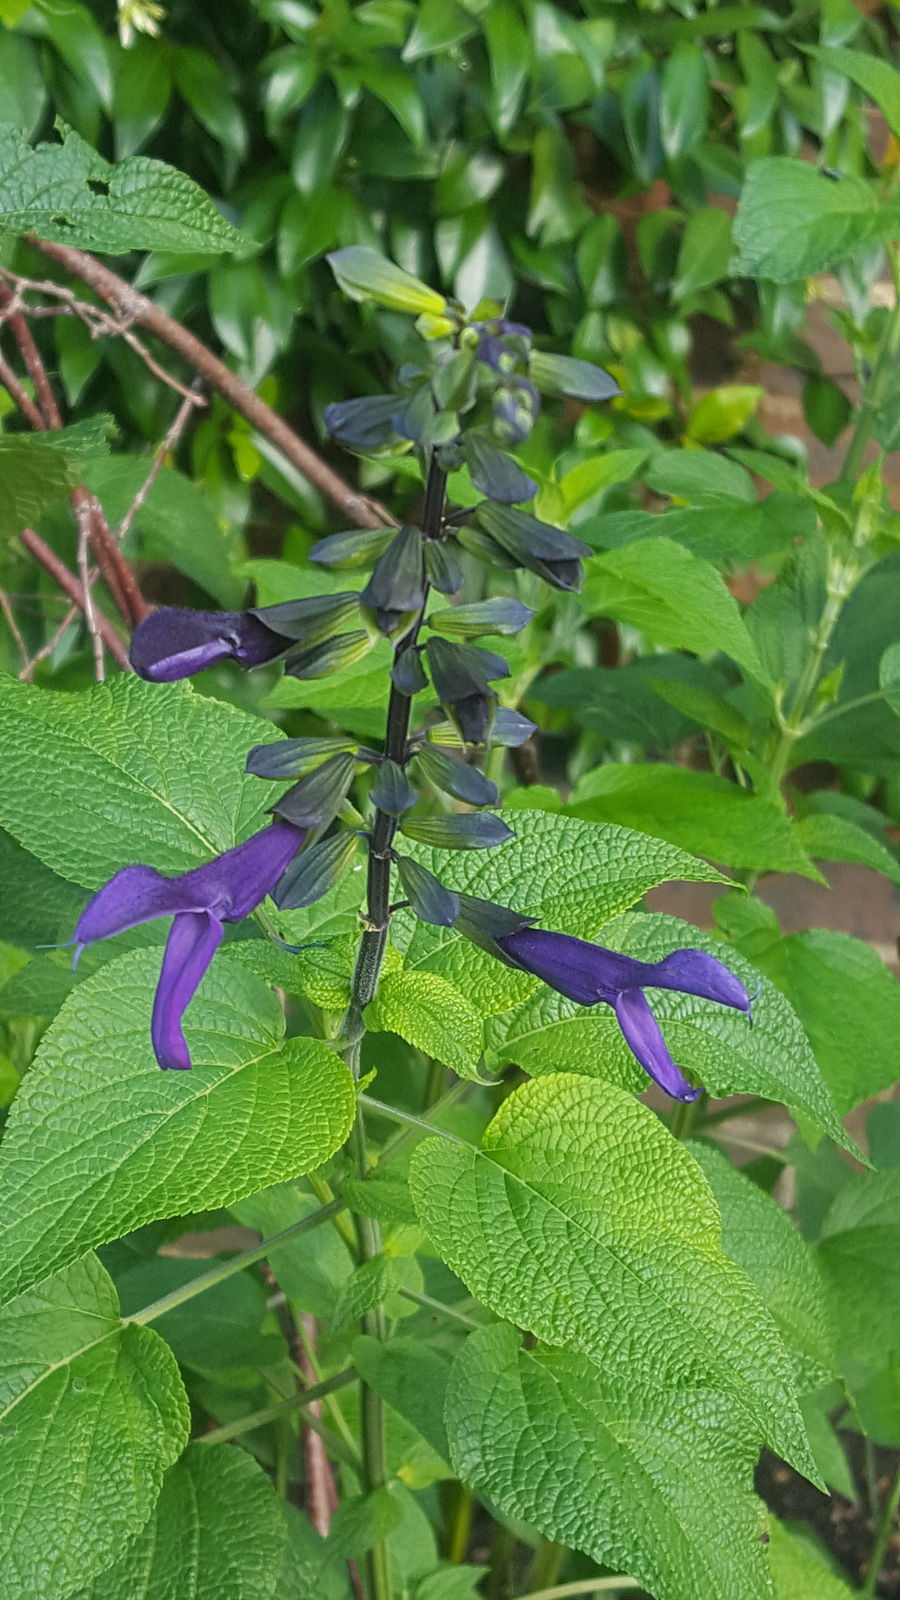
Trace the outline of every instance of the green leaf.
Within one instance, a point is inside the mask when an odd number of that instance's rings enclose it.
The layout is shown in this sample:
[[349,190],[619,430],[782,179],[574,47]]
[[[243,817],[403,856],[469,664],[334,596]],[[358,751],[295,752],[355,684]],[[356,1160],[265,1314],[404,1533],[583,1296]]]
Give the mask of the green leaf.
[[415,1428],[444,1461],[449,1461],[450,1452],[444,1420],[444,1407],[450,1364],[441,1353],[416,1339],[396,1336],[386,1344],[369,1336],[360,1336],[354,1343],[352,1352],[354,1364],[364,1381]]
[[[267,1258],[277,1281],[294,1309],[319,1317],[331,1317],[354,1267],[354,1261],[347,1244],[334,1228],[325,1226],[300,1234],[271,1250]],[[320,1202],[297,1184],[281,1183],[241,1200],[229,1207],[237,1221],[260,1232],[263,1237],[270,1237],[313,1213]]]
[[223,217],[199,185],[165,163],[142,156],[132,156],[114,165],[107,162],[69,128],[61,144],[40,143],[31,149],[19,130],[0,126],[0,226],[20,235],[33,230],[48,240],[117,256],[132,250],[169,250],[185,252],[230,252],[247,243],[245,236]]
[[[180,1364],[204,1373],[225,1368],[262,1367],[275,1364],[287,1352],[281,1334],[260,1331],[267,1316],[266,1293],[259,1280],[245,1271],[205,1290],[202,1294],[154,1320],[154,1327],[172,1349]],[[129,1316],[171,1292],[180,1289],[208,1270],[208,1261],[157,1256],[116,1275],[123,1316]]]
[[65,498],[79,480],[77,461],[45,441],[43,436],[21,435],[0,436],[0,540],[14,536],[25,527],[39,521],[46,511]]
[[[239,605],[245,591],[242,583],[232,572],[229,560],[229,544],[202,486],[169,467],[164,467],[137,513],[126,551],[136,544],[140,559],[169,562],[227,609]],[[117,454],[92,466],[84,477],[87,485],[97,494],[111,523],[118,523],[147,478],[152,458]],[[185,529],[190,528],[190,538],[185,537]]]
[[187,684],[153,685],[123,674],[108,683],[74,693],[57,693],[0,677],[0,740],[5,754],[0,779],[0,822],[24,847],[54,871],[89,888],[97,887],[120,867],[142,860],[164,871],[186,871],[259,829],[274,797],[270,785],[242,773],[248,747],[275,732],[264,723],[221,702],[201,698]]
[[505,134],[516,120],[522,94],[531,70],[533,54],[530,35],[513,0],[493,0],[484,15],[484,30],[490,66],[491,84],[490,112],[500,134]]
[[373,302],[388,309],[416,315],[425,314],[440,316],[447,304],[444,297],[373,249],[365,246],[352,246],[336,252],[327,259],[341,289],[352,299]]
[[414,23],[402,52],[402,60],[412,62],[449,49],[469,37],[476,31],[477,24],[469,14],[452,0],[423,0],[414,13]]
[[697,854],[702,854],[724,864],[762,872],[772,871],[793,872],[821,882],[821,876],[797,840],[789,817],[773,800],[752,795],[723,777],[659,763],[606,763],[587,773],[577,784],[567,807],[568,814],[588,820],[629,825]]
[[154,1512],[142,1532],[116,1564],[102,1574],[88,1591],[80,1592],[73,1600],[151,1600],[174,1600],[173,1580],[177,1586],[178,1600],[271,1600],[275,1576],[284,1557],[287,1537],[282,1507],[266,1474],[247,1452],[225,1446],[207,1447],[200,1442],[192,1444],[166,1475]]
[[150,1046],[149,1015],[160,959],[155,951],[139,950],[108,964],[74,992],[45,1036],[7,1126],[0,1175],[3,1223],[0,1233],[0,1294],[6,1299],[92,1248],[154,1219],[224,1204],[316,1167],[343,1143],[354,1117],[353,1082],[336,1053],[309,1037],[282,1043],[283,1017],[275,997],[237,965],[220,955],[187,1015],[195,1065],[189,1073],[160,1073]]
[[[751,1027],[742,1013],[709,1001],[667,990],[647,991],[674,1057],[716,1096],[753,1092],[787,1105],[848,1148],[855,1148],[845,1133],[797,1016],[775,985],[763,982]],[[496,1063],[513,1060],[534,1074],[566,1070],[598,1076],[629,1087],[646,1087],[646,1081],[624,1040],[612,1009],[605,1005],[581,1008],[541,986],[527,1003],[488,1028],[489,1059]],[[634,913],[624,916],[604,930],[603,945],[649,963],[685,947],[704,950],[723,961],[753,995],[760,980],[756,969],[736,951],[674,917]]]
[[799,1016],[838,1109],[843,1114],[892,1085],[900,1076],[900,985],[870,944],[842,932],[815,929],[793,934],[768,947],[758,958],[759,964],[790,1001]]
[[[798,538],[812,532],[816,522],[812,503],[799,501],[796,496],[775,492],[764,500],[742,501],[710,498],[709,503],[668,510],[662,515],[642,510],[606,513],[578,524],[577,532],[595,548],[611,550],[663,536],[679,544],[695,555],[717,564],[725,562],[744,564],[790,548]],[[700,451],[691,453],[703,463],[721,459]]]
[[803,391],[803,412],[806,423],[819,440],[831,449],[852,418],[853,406],[843,389],[831,379],[819,374],[814,374],[806,380]]
[[414,1150],[409,1183],[422,1225],[443,1259],[489,1309],[555,1346],[588,1356],[610,1381],[640,1394],[646,1384],[671,1394],[688,1386],[732,1399],[778,1452],[815,1475],[794,1393],[788,1357],[773,1322],[748,1277],[720,1251],[720,1217],[705,1180],[693,1160],[650,1110],[610,1084],[567,1073],[528,1082],[508,1097],[484,1134],[482,1148],[428,1138]]
[[756,504],[756,494],[750,474],[736,462],[709,450],[662,450],[654,456],[644,475],[644,481],[655,493],[676,497],[697,506],[722,506],[732,512],[735,508],[734,502]]
[[770,1569],[775,1586],[776,1600],[853,1600],[854,1591],[837,1575],[824,1551],[821,1556],[803,1530],[799,1537],[794,1537],[782,1523],[770,1515],[768,1523],[769,1539],[768,1553]]
[[568,140],[561,126],[550,124],[540,128],[534,136],[531,148],[532,172],[527,229],[528,236],[539,235],[540,244],[544,247],[573,240],[592,216],[575,180],[574,156]]
[[125,1542],[144,1527],[165,1475],[186,1442],[189,1424],[187,1401],[172,1353],[152,1329],[121,1323],[114,1286],[95,1256],[88,1255],[5,1306],[0,1316],[2,1371],[0,1391],[0,1551],[6,1600],[32,1600],[39,1595],[67,1596],[114,1560]]
[[[517,836],[495,854],[453,852],[451,856],[410,842],[408,852],[452,889],[505,905],[577,936],[592,938],[610,921],[654,886],[672,880],[724,882],[713,868],[660,841],[617,827],[585,823],[544,813],[515,810],[508,814]],[[460,988],[482,1017],[507,1009],[535,990],[537,980],[504,966],[451,928],[430,927],[401,912],[394,921],[395,935],[403,950],[407,969],[437,971]]]
[[700,655],[717,649],[730,657],[751,677],[765,682],[765,674],[736,602],[718,570],[668,539],[656,537],[587,561],[582,603],[588,616],[605,615],[644,630],[654,642]]
[[766,278],[785,283],[827,270],[863,248],[894,237],[900,225],[900,202],[882,202],[873,184],[857,176],[846,174],[836,181],[829,180],[806,161],[781,156],[762,158],[749,166],[733,229],[737,254],[732,269],[735,275]]
[[[421,149],[425,144],[427,136],[425,105],[415,80],[410,73],[398,67],[393,67],[378,58],[368,57],[362,68],[363,84],[387,106],[407,136],[414,148]],[[426,289],[433,301],[441,300],[441,310],[445,302],[437,293]],[[434,312],[436,306],[430,305],[427,309]],[[402,309],[411,310],[408,302]]]
[[825,1219],[818,1255],[830,1292],[835,1344],[844,1363],[863,1363],[880,1370],[897,1346],[896,1330],[900,1311],[900,1169],[896,1168],[884,1172],[856,1174],[836,1196]]
[[668,57],[663,68],[660,95],[660,135],[665,156],[672,161],[693,150],[706,134],[709,105],[709,76],[705,53],[695,44],[678,45]]
[[687,438],[701,444],[717,444],[730,439],[743,430],[755,412],[763,396],[762,388],[752,385],[725,385],[709,391],[696,402],[689,415],[687,429]]
[[900,863],[890,851],[868,832],[847,818],[824,812],[813,812],[795,822],[794,833],[809,856],[829,861],[845,861],[865,865],[888,876],[895,883],[900,884]]
[[672,1395],[651,1382],[632,1386],[577,1354],[554,1350],[524,1351],[513,1328],[501,1325],[483,1329],[470,1337],[451,1371],[446,1416],[454,1466],[460,1477],[510,1518],[526,1521],[560,1544],[583,1551],[602,1566],[629,1573],[661,1600],[768,1600],[770,1592],[761,1542],[762,1508],[751,1490],[755,1452],[742,1419],[722,1397],[686,1388]]
[[900,138],[900,81],[896,68],[891,62],[876,55],[835,45],[831,46],[803,46],[805,50],[816,58],[824,68],[852,80],[882,112],[893,133]]
[[21,846],[6,832],[0,829],[0,880],[5,888],[0,898],[0,941],[27,948],[43,943],[54,943],[68,938],[86,899],[85,893],[52,872]]
[[802,1393],[824,1386],[835,1374],[825,1291],[816,1259],[788,1215],[774,1199],[733,1166],[724,1153],[710,1144],[694,1141],[687,1145],[710,1184],[723,1220],[723,1251],[752,1278],[776,1323],[794,1363],[796,1388]]
[[334,1333],[338,1334],[363,1318],[381,1304],[395,1286],[396,1262],[384,1255],[379,1255],[365,1261],[351,1273],[335,1305],[331,1318],[331,1326]]
[[732,250],[731,219],[726,212],[717,207],[707,206],[690,215],[682,238],[671,295],[676,302],[684,300],[698,291],[727,277]]
[[395,1033],[419,1050],[450,1067],[459,1077],[480,1081],[478,1066],[483,1050],[483,1030],[481,1018],[461,989],[437,972],[402,970],[388,975],[381,982],[375,999],[365,1012],[364,1020],[369,1031]]

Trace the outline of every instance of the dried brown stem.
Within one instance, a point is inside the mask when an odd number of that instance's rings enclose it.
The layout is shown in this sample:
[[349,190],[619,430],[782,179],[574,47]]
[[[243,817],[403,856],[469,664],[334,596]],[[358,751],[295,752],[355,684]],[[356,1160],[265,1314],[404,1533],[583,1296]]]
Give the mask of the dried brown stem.
[[[32,528],[24,528],[19,536],[22,543],[51,576],[83,614],[87,615],[87,607],[90,603],[89,590],[90,582],[85,590],[80,581],[61,560],[47,543]],[[121,667],[127,670],[130,666],[124,643],[107,618],[101,613],[95,613],[97,631],[103,644]]]
[[196,407],[205,403],[199,393],[200,380],[196,379],[191,391],[183,401],[165,437],[155,452],[148,474],[125,513],[115,535],[118,543],[122,544],[138,512],[145,503],[168,456],[174,449]]
[[78,530],[77,551],[77,566],[80,580],[86,626],[91,642],[94,663],[95,681],[105,682],[105,666],[103,645],[94,604],[89,568],[88,553],[92,537],[93,521],[89,497],[85,494],[83,498],[76,500],[73,494],[73,502]]
[[356,527],[379,528],[395,521],[378,503],[352,489],[297,435],[291,427],[202,343],[179,322],[88,253],[66,246],[32,237],[28,241],[43,254],[88,285],[113,309],[127,326],[137,325],[149,331],[182,356],[201,377],[267,438],[328,498],[348,516]]

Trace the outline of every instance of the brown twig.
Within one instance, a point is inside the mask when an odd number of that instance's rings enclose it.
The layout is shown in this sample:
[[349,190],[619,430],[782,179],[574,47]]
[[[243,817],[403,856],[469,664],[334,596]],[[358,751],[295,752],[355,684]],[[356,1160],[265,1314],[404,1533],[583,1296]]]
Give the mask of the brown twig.
[[155,452],[147,477],[133,498],[120,523],[115,536],[120,546],[124,541],[137,513],[145,503],[168,456],[174,449],[196,407],[204,403],[199,393],[200,380],[196,378],[192,390],[183,401],[169,430]]
[[315,487],[351,518],[357,527],[376,528],[393,524],[394,518],[376,502],[352,489],[295,433],[293,429],[184,326],[86,252],[30,236],[28,243],[93,289],[107,304],[112,306],[127,326],[140,325],[182,356],[204,380],[278,447]]
[[44,430],[44,420],[39,408],[27,393],[8,362],[0,354],[0,381],[34,430]]
[[73,491],[72,500],[77,516],[82,505],[86,506],[89,514],[90,543],[102,575],[108,586],[120,615],[133,628],[146,616],[149,608],[139,588],[131,568],[119,549],[119,543],[110,528],[99,502],[83,486]]
[[[80,581],[61,560],[47,543],[32,528],[24,528],[19,535],[21,542],[53,578],[82,613],[86,613],[86,607],[90,602]],[[104,645],[122,668],[128,670],[130,665],[124,643],[107,618],[98,612],[96,618],[97,631]]]
[[[34,655],[26,659],[19,676],[23,681],[29,682],[33,680],[34,668],[54,651],[69,627],[80,614],[80,607],[74,604],[69,606],[68,610],[50,638],[40,648]],[[96,576],[96,572],[92,577],[91,582]]]

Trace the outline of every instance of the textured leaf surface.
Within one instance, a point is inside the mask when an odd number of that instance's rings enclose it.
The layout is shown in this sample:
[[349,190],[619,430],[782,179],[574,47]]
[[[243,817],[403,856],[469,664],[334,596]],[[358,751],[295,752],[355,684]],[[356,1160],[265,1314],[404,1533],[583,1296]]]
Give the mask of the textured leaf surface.
[[724,1250],[753,1280],[777,1324],[794,1362],[797,1389],[803,1393],[824,1386],[835,1374],[825,1289],[817,1261],[793,1222],[777,1202],[733,1166],[722,1151],[697,1140],[687,1145],[710,1184],[722,1217]]
[[832,1312],[836,1348],[844,1361],[865,1362],[876,1368],[883,1367],[887,1353],[896,1350],[900,1305],[900,1167],[883,1172],[858,1174],[837,1194],[825,1219],[818,1256],[827,1284]]
[[31,230],[50,240],[80,248],[119,255],[135,249],[206,253],[233,250],[247,240],[222,216],[202,189],[176,169],[144,156],[132,156],[112,166],[70,129],[62,144],[42,143],[31,149],[20,131],[8,126],[0,130],[0,226],[18,234]]
[[287,1533],[280,1503],[267,1476],[247,1452],[225,1446],[208,1447],[196,1442],[166,1474],[153,1516],[121,1559],[74,1600],[268,1600],[275,1594],[278,1571],[286,1550]]
[[449,1447],[444,1418],[444,1406],[450,1365],[444,1356],[417,1339],[398,1336],[385,1343],[367,1336],[360,1336],[353,1344],[353,1361],[364,1381],[416,1429],[443,1460],[449,1460]]
[[781,939],[762,952],[759,964],[796,1009],[839,1110],[845,1113],[900,1079],[900,984],[870,944],[834,930],[811,929]]
[[125,674],[83,692],[57,693],[6,679],[0,680],[0,742],[5,753],[0,778],[0,822],[28,851],[63,877],[94,889],[122,866],[143,861],[163,871],[184,872],[258,829],[274,797],[272,787],[242,772],[248,748],[272,732],[258,720],[218,701],[205,700],[184,684],[152,685]]
[[633,1575],[659,1600],[766,1600],[771,1595],[762,1545],[762,1507],[751,1492],[754,1451],[739,1413],[719,1396],[686,1388],[675,1395],[648,1384],[625,1384],[577,1354],[555,1350],[524,1352],[513,1329],[494,1325],[471,1336],[451,1369],[446,1415],[454,1466],[462,1478],[506,1513],[537,1526],[548,1537],[589,1554],[596,1562]]
[[77,482],[77,465],[62,451],[30,435],[13,435],[0,439],[0,538],[7,538],[17,534],[26,526],[39,520],[46,510],[66,495]]
[[[762,985],[754,1007],[752,1028],[743,1013],[703,999],[673,991],[648,989],[647,993],[675,1059],[717,1096],[752,1092],[780,1102],[809,1119],[847,1148],[852,1148],[798,1018],[784,996],[738,952],[674,917],[636,913],[624,916],[603,931],[604,945],[649,963],[685,947],[709,951],[739,977],[751,995]],[[563,1069],[599,1076],[629,1087],[646,1086],[610,1007],[602,1004],[589,1008],[578,1006],[543,987],[508,1015],[491,1020],[487,1029],[488,1059],[493,1062],[514,1060],[534,1075]]]
[[95,1256],[88,1256],[8,1304],[0,1314],[0,1562],[5,1600],[35,1600],[38,1595],[63,1600],[116,1558],[123,1544],[145,1524],[168,1468],[181,1451],[188,1432],[188,1406],[173,1355],[152,1329],[121,1324],[114,1286]]
[[483,1022],[461,989],[437,972],[404,970],[388,975],[381,983],[375,1000],[366,1010],[365,1021],[369,1030],[393,1032],[426,1054],[450,1067],[461,1077],[479,1079],[478,1065],[483,1049]]
[[895,236],[900,220],[898,201],[881,202],[874,185],[859,177],[844,173],[838,181],[832,181],[806,161],[785,156],[759,159],[749,166],[734,225],[734,237],[737,253],[731,269],[735,275],[769,278],[783,283],[825,270],[860,249]]
[[569,1075],[557,1075],[527,1084],[508,1098],[485,1132],[481,1149],[431,1138],[417,1148],[410,1169],[411,1192],[423,1226],[442,1257],[486,1307],[551,1344],[588,1355],[611,1380],[640,1391],[645,1381],[665,1390],[706,1389],[731,1397],[762,1430],[774,1448],[805,1470],[813,1470],[794,1393],[789,1359],[770,1316],[747,1276],[720,1249],[720,1219],[712,1194],[695,1162],[650,1111],[614,1086]]
[[[537,812],[512,810],[501,813],[517,835],[501,851],[468,855],[427,849],[410,841],[405,849],[451,888],[533,915],[542,925],[589,939],[655,885],[674,880],[725,882],[713,868],[666,843],[618,826],[588,823]],[[526,998],[536,987],[535,979],[506,967],[453,930],[432,928],[404,914],[396,919],[398,937],[404,940],[406,967],[436,971],[455,983],[484,1017],[504,1010]]]
[[355,1101],[351,1078],[337,1055],[316,1040],[298,1039],[282,1044],[283,1020],[275,997],[238,966],[220,956],[187,1015],[195,1066],[189,1073],[161,1072],[152,1056],[148,1018],[160,960],[155,952],[140,950],[109,964],[74,992],[47,1033],[9,1120],[0,1165],[0,1295],[8,1298],[91,1248],[155,1219],[223,1204],[316,1167],[342,1143],[352,1122]]
[[853,1600],[854,1591],[832,1570],[824,1555],[820,1556],[805,1537],[796,1538],[774,1517],[769,1518],[769,1563],[775,1587],[776,1600]]
[[701,654],[717,650],[729,656],[754,679],[766,679],[762,666],[737,604],[717,569],[670,539],[654,537],[587,561],[582,602],[587,615],[607,615],[643,630],[656,643]]

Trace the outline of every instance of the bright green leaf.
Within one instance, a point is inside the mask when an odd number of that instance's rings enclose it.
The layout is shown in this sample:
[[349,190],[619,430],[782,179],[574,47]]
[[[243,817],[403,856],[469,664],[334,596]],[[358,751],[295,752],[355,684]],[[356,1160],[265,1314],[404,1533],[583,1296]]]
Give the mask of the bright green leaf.
[[900,201],[882,202],[873,183],[850,173],[833,182],[806,161],[785,156],[761,158],[750,166],[734,223],[734,236],[737,253],[732,269],[735,275],[767,278],[784,283],[825,271],[863,248],[896,236],[900,222]]
[[463,1078],[479,1080],[478,1065],[483,1049],[481,1018],[461,989],[437,972],[403,970],[390,974],[382,980],[375,999],[365,1012],[366,1027],[377,1032],[386,1031],[395,1033],[432,1058],[442,1062]]

